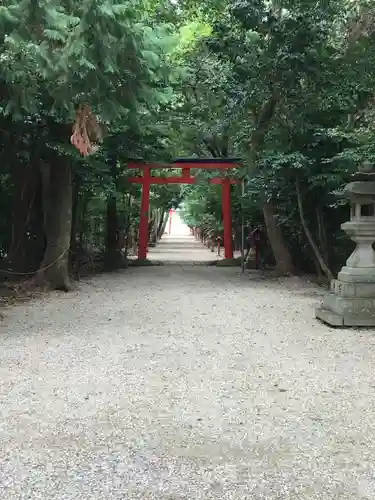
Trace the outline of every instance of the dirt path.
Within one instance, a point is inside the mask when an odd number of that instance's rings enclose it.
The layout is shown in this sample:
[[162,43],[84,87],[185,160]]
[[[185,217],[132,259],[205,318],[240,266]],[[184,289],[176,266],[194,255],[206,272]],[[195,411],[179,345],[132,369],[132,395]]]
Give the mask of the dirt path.
[[100,277],[81,285],[81,290],[67,295],[54,294],[42,302],[36,301],[10,309],[0,328],[0,488],[2,500],[85,500],[91,499],[194,500],[313,499],[336,500],[375,499],[375,388],[374,375],[375,339],[370,331],[331,330],[313,320],[313,307],[319,299],[318,291],[294,279],[281,281],[239,276],[237,269],[177,265],[135,269]]

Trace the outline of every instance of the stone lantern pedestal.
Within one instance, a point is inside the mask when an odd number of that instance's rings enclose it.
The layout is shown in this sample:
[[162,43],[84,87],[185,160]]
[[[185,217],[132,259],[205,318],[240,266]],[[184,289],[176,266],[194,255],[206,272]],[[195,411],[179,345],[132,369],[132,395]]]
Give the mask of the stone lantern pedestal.
[[367,167],[366,172],[361,172],[353,176],[353,181],[346,186],[345,193],[349,198],[351,203],[351,213],[350,220],[340,226],[357,245],[355,249],[338,275],[337,279],[332,280],[329,293],[324,296],[322,305],[316,311],[316,317],[326,323],[333,326],[375,326],[375,253],[372,246],[375,240],[375,173],[369,172]]

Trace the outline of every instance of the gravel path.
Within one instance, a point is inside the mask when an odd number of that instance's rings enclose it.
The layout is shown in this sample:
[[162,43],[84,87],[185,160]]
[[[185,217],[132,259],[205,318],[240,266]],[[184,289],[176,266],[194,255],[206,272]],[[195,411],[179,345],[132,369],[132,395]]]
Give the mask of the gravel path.
[[375,339],[371,331],[333,330],[313,320],[313,306],[319,301],[319,291],[295,279],[279,281],[239,275],[237,269],[179,265],[132,269],[82,282],[78,293],[58,294],[9,309],[0,329],[0,488],[2,500],[40,499],[72,500],[105,499],[144,500],[336,499],[340,500],[375,499],[375,391],[374,368]]

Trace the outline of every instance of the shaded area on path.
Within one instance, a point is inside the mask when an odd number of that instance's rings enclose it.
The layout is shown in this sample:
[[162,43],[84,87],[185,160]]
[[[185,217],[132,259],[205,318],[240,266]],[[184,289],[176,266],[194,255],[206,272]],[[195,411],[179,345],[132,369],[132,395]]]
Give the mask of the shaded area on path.
[[82,282],[80,290],[67,295],[55,293],[42,300],[10,308],[0,328],[0,488],[3,500],[37,499],[50,500],[257,500],[353,500],[374,498],[375,414],[374,358],[375,342],[371,331],[333,330],[313,320],[313,308],[319,298],[319,290],[296,279],[266,281],[240,277],[238,269],[187,266],[164,266],[145,268],[135,268]]

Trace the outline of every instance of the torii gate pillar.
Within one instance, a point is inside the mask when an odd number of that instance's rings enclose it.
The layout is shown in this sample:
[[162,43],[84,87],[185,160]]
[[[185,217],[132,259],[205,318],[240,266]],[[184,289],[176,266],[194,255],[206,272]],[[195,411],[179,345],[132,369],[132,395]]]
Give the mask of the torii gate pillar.
[[222,209],[223,215],[224,237],[224,255],[225,259],[233,259],[233,247],[232,224],[231,201],[231,182],[229,177],[225,177],[222,181]]

